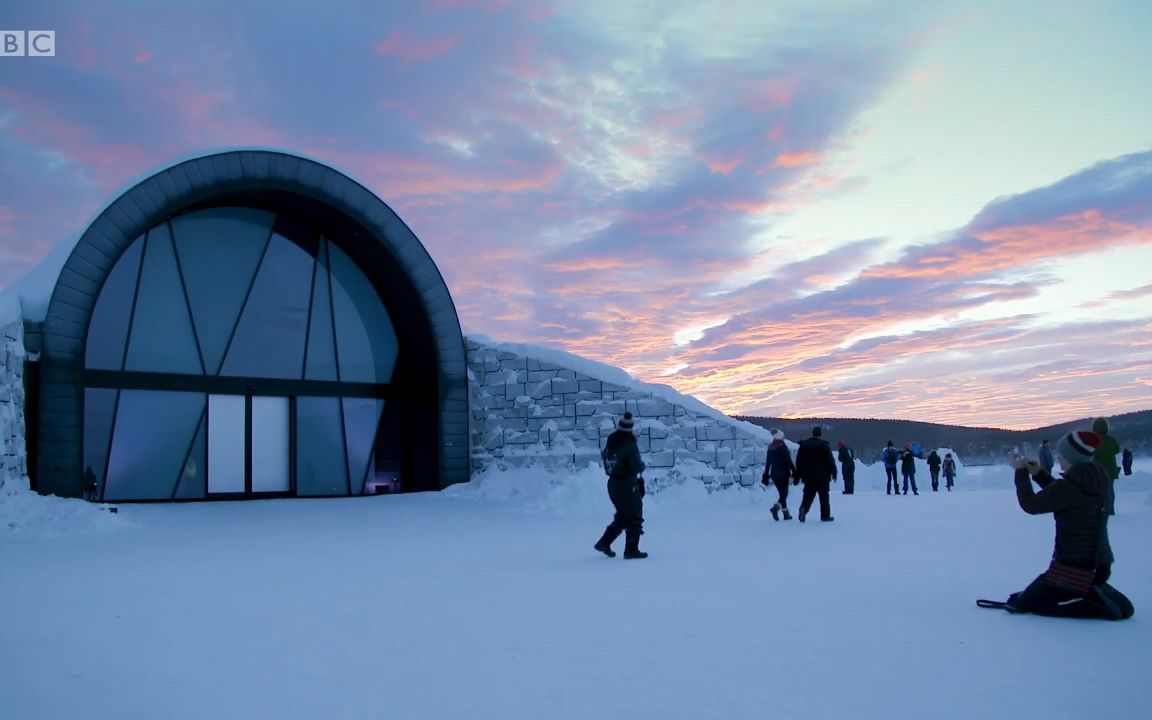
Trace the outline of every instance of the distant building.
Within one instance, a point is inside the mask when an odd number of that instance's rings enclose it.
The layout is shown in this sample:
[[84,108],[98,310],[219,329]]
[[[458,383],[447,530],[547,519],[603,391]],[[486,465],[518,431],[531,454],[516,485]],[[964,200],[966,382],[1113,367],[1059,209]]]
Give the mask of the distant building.
[[189,160],[154,174],[114,200],[81,236],[56,279],[45,316],[25,321],[24,412],[30,480],[39,492],[109,501],[157,501],[288,496],[347,496],[372,492],[379,486],[404,491],[438,489],[469,477],[469,428],[465,346],[453,301],[437,268],[417,238],[384,202],[347,176],[316,162],[277,151],[230,151]]

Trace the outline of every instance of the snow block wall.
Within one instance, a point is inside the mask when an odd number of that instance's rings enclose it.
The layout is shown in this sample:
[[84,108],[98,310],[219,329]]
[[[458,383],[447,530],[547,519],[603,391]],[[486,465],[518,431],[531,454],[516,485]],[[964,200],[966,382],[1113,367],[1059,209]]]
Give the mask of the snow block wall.
[[0,459],[0,490],[14,491],[22,487],[26,489],[24,478],[26,474],[26,454],[25,443],[23,365],[25,357],[23,331],[23,320],[19,312],[9,313],[0,309],[0,331],[3,341],[0,358],[0,451],[2,455]]
[[468,363],[471,400],[471,439],[473,472],[493,466],[508,467],[542,466],[554,469],[565,466],[580,468],[601,463],[599,452],[625,410],[634,414],[640,451],[648,468],[644,476],[658,487],[691,478],[698,479],[711,489],[739,484],[749,487],[761,479],[764,457],[770,437],[765,429],[726,417],[688,397],[678,395],[665,386],[645,386],[618,370],[605,379],[551,361],[530,357],[468,339]]

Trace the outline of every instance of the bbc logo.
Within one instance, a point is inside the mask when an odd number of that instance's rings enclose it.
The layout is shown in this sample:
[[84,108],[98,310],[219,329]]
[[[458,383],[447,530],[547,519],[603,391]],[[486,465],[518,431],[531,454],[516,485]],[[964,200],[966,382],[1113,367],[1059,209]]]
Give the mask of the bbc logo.
[[0,30],[0,57],[18,57],[29,56],[34,57],[55,56],[55,31],[46,30],[42,31]]

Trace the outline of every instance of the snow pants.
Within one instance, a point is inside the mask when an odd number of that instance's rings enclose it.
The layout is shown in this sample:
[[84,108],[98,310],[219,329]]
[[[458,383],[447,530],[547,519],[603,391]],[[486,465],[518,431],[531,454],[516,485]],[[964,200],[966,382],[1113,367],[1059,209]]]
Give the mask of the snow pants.
[[638,482],[634,479],[619,479],[613,478],[608,481],[608,493],[615,510],[613,519],[609,527],[622,532],[631,531],[636,534],[642,534],[643,516],[643,501]]
[[899,495],[899,490],[896,467],[885,467],[886,477],[886,490],[887,494],[895,493]]
[[804,481],[804,486],[800,511],[802,516],[806,515],[812,506],[814,500],[818,495],[820,506],[820,516],[822,520],[827,519],[831,517],[829,490],[830,488],[830,481],[824,480],[822,481]]
[[783,509],[787,509],[787,499],[789,491],[789,481],[786,477],[782,479],[772,478],[772,482],[778,493],[778,499],[777,504]]
[[1088,593],[1084,594],[1065,588],[1051,585],[1045,582],[1045,575],[1040,575],[1025,590],[1010,595],[1008,602],[1018,611],[1053,617],[1119,620],[1130,618],[1134,613],[1134,606],[1126,596],[1106,582],[1110,574],[1110,567],[1102,566],[1097,572],[1096,582]]

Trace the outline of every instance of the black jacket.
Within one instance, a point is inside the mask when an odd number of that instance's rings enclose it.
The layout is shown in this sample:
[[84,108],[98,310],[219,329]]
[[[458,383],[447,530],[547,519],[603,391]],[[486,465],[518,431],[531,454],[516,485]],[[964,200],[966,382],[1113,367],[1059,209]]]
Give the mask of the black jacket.
[[911,452],[906,451],[903,456],[901,462],[901,473],[907,475],[914,475],[916,471],[915,458]]
[[616,430],[608,436],[605,447],[601,454],[605,470],[611,481],[622,481],[634,482],[638,476],[644,472],[645,465],[642,461],[635,435],[630,432]]
[[775,481],[787,481],[796,474],[796,468],[789,449],[783,440],[773,440],[767,449],[763,478]]
[[796,475],[806,483],[826,483],[837,477],[837,467],[829,443],[821,438],[813,436],[800,443],[796,459]]
[[929,455],[927,459],[927,463],[931,471],[932,470],[939,470],[942,461],[940,456],[933,450]]
[[1016,470],[1015,477],[1018,501],[1022,509],[1030,514],[1054,513],[1056,530],[1053,558],[1059,562],[1083,568],[1112,563],[1114,559],[1109,540],[1107,526],[1113,486],[1105,470],[1094,463],[1080,463],[1072,466],[1062,478],[1055,479],[1045,471],[1041,471],[1034,479],[1041,489],[1039,493],[1034,492],[1027,469]]

